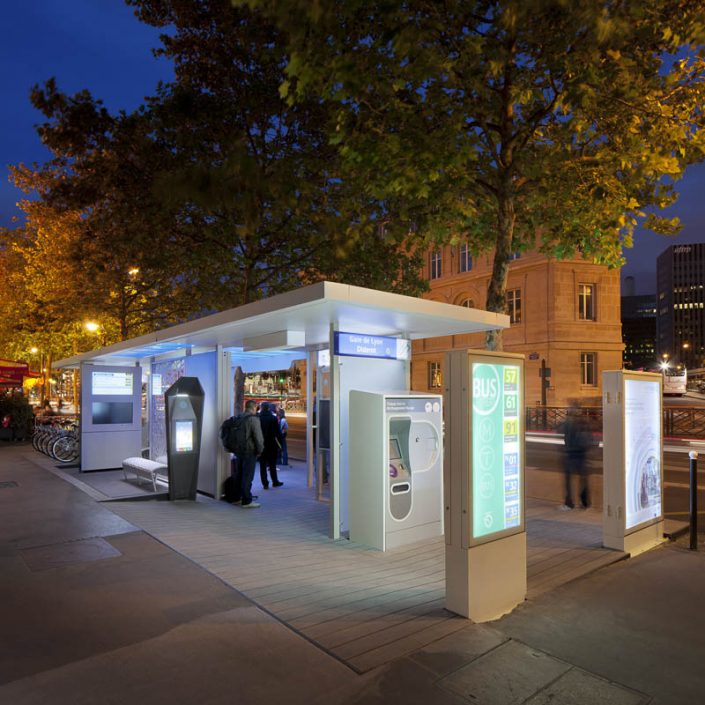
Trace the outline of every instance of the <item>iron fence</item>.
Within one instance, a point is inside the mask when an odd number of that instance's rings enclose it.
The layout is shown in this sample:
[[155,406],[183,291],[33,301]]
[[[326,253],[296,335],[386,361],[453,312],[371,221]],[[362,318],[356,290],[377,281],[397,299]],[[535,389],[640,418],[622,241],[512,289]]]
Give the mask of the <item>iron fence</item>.
[[[665,437],[705,439],[705,408],[697,407],[670,407],[663,409],[663,432]],[[561,424],[565,421],[568,407],[526,407],[526,431],[535,431],[556,432]],[[598,433],[602,431],[602,407],[580,407],[579,412],[588,422],[591,428]]]

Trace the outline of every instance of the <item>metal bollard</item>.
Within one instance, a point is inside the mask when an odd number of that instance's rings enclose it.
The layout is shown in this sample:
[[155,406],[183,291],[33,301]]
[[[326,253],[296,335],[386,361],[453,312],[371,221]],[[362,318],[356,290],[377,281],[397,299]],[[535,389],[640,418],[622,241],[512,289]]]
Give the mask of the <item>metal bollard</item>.
[[698,451],[689,451],[690,477],[690,550],[698,550],[697,528],[698,520],[697,496],[698,492],[697,479],[697,465]]

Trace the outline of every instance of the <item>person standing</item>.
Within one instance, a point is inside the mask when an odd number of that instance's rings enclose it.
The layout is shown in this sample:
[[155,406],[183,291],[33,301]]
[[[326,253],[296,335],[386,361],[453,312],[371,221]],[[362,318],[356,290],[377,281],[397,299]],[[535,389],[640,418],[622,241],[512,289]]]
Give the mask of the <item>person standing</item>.
[[241,440],[238,444],[242,450],[235,456],[235,472],[233,481],[234,489],[234,503],[247,508],[259,508],[261,505],[253,500],[253,496],[251,490],[254,477],[257,459],[262,453],[264,449],[264,441],[259,418],[255,415],[256,403],[253,399],[245,403],[245,410],[241,417],[240,430]]
[[281,434],[277,417],[272,411],[269,402],[262,402],[260,410],[259,416],[264,442],[264,449],[260,457],[260,477],[263,489],[269,489],[269,483],[267,473],[268,469],[271,477],[271,481],[272,487],[280,487],[284,483],[278,480],[276,463],[278,452],[281,446]]
[[567,511],[574,508],[572,485],[572,476],[574,472],[579,476],[580,490],[579,495],[582,507],[586,510],[590,505],[586,460],[587,452],[592,443],[592,433],[577,404],[572,403],[568,410],[565,422],[560,425],[558,429],[564,436],[564,467],[566,495],[564,504],[559,507],[560,510]]
[[281,449],[279,455],[279,461],[282,465],[289,466],[287,442],[288,423],[284,409],[279,407],[278,411],[279,423],[279,427],[281,435]]

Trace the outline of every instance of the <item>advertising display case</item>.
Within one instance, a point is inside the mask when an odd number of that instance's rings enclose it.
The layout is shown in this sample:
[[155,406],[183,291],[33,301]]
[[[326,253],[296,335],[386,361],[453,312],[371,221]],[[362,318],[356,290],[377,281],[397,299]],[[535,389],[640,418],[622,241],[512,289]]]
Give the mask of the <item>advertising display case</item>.
[[603,543],[607,547],[625,551],[633,555],[661,543],[663,538],[663,465],[662,408],[662,376],[656,373],[616,371],[603,372],[603,392],[604,524]]
[[451,442],[446,452],[444,467],[446,567],[446,608],[476,621],[488,621],[508,612],[525,599],[527,578],[526,561],[524,451],[524,360],[522,355],[480,351],[456,351],[446,353],[444,375],[445,428]]

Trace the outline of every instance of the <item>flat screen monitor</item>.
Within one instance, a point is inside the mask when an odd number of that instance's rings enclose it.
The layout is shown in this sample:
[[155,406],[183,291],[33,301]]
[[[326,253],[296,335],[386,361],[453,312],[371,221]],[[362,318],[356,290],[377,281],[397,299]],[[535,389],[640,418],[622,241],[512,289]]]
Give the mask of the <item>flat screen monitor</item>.
[[177,420],[175,423],[175,448],[176,452],[193,452],[193,428],[194,422],[191,420]]
[[402,457],[399,444],[398,439],[394,438],[389,438],[389,459],[392,460],[401,459]]
[[133,402],[104,402],[92,401],[92,425],[99,425],[126,424],[132,424],[133,420]]
[[92,373],[92,380],[91,391],[93,396],[131,396],[133,393],[133,372],[99,371],[94,370]]

